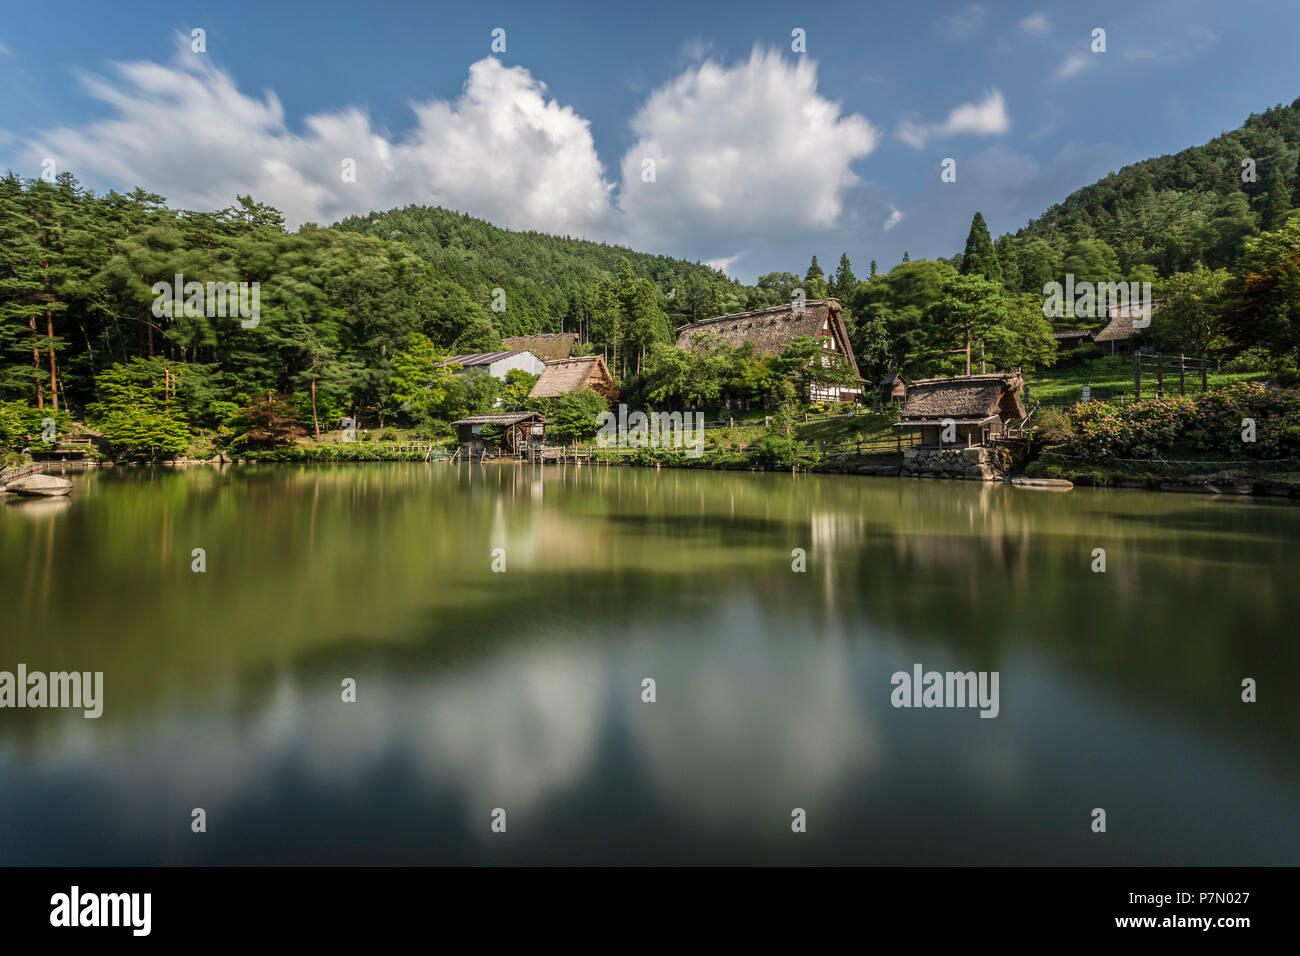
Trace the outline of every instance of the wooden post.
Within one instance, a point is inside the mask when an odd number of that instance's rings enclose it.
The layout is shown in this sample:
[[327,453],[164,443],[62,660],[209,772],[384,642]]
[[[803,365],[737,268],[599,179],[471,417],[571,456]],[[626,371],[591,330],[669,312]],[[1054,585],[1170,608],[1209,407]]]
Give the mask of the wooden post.
[[1205,356],[1202,356],[1201,361],[1201,388],[1202,392],[1207,391],[1207,366],[1208,362]]
[[1156,373],[1157,375],[1157,398],[1163,398],[1163,362],[1161,353],[1157,353],[1156,357],[1157,365]]
[[1137,402],[1141,400],[1141,352],[1134,351],[1134,356],[1135,360],[1134,365],[1134,401]]
[[1185,355],[1180,352],[1179,371],[1179,395],[1181,396],[1185,394]]

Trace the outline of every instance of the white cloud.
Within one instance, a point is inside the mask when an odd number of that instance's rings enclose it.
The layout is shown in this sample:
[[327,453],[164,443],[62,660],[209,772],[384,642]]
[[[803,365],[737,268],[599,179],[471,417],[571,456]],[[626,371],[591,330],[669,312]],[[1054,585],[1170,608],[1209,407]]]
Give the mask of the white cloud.
[[1043,12],[1035,12],[1025,17],[1018,22],[1019,29],[1026,34],[1034,36],[1046,36],[1050,31],[1050,21],[1048,15]]
[[[275,93],[250,96],[208,58],[192,56],[186,46],[173,64],[118,63],[108,77],[84,77],[89,94],[108,106],[105,117],[80,126],[54,129],[25,141],[21,158],[35,168],[46,155],[87,181],[126,190],[138,184],[163,195],[176,207],[218,210],[245,192],[282,210],[290,227],[309,221],[326,224],[347,215],[417,203],[444,205],[506,227],[621,241],[729,263],[752,242],[837,226],[844,210],[846,191],[859,182],[850,166],[876,148],[878,132],[861,114],[843,114],[840,105],[818,94],[815,62],[756,49],[747,60],[725,66],[711,59],[693,65],[651,94],[630,121],[633,145],[622,157],[619,192],[598,157],[587,119],[547,96],[545,85],[526,70],[489,57],[472,64],[459,96],[413,103],[413,128],[398,135],[376,128],[363,108],[348,107],[312,114],[291,128]],[[655,182],[642,183],[642,158],[656,159]],[[342,181],[343,160],[356,160],[356,182]]]
[[717,258],[706,261],[704,264],[711,268],[730,275],[732,266],[740,259],[743,253],[738,253],[735,255]]
[[4,42],[0,39],[0,55],[10,55],[11,52]]
[[902,212],[891,205],[891,213],[882,226],[883,231],[888,231],[894,228],[904,218]]
[[1100,55],[1089,52],[1077,51],[1065,55],[1053,76],[1054,81],[1059,81],[1071,78],[1098,65],[1096,57]]
[[1126,48],[1122,53],[1126,58],[1134,60],[1143,60],[1161,63],[1179,63],[1192,59],[1209,49],[1220,38],[1217,33],[1201,27],[1191,27],[1183,36],[1170,39],[1163,39],[1151,46]]
[[[121,188],[140,184],[167,196],[172,204],[199,209],[223,208],[239,193],[248,193],[283,210],[291,225],[310,220],[326,223],[345,215],[412,203],[444,204],[505,226],[573,234],[605,228],[611,214],[610,183],[597,156],[587,120],[545,96],[545,86],[524,70],[488,57],[471,65],[464,89],[456,100],[412,104],[417,126],[405,137],[395,140],[372,128],[368,116],[354,107],[306,117],[301,133],[288,128],[280,102],[272,92],[260,100],[241,93],[229,74],[185,52],[172,67],[140,62],[116,66],[118,81],[86,78],[88,92],[111,107],[116,115],[78,129],[60,128],[27,145],[27,158],[37,164],[42,156],[56,156],[61,167],[98,177]],[[356,183],[342,182],[341,162],[356,160]]]
[[921,149],[932,139],[956,135],[996,135],[1007,131],[1011,124],[1004,97],[999,90],[995,89],[988,92],[981,102],[964,104],[952,110],[944,124],[924,125],[908,121],[901,123],[897,133],[898,137],[914,148]]
[[[711,60],[688,70],[653,93],[630,121],[636,143],[623,155],[620,200],[633,240],[673,241],[717,255],[730,253],[755,235],[808,231],[835,226],[842,214],[844,190],[858,182],[850,164],[874,150],[879,134],[861,114],[841,115],[840,106],[817,93],[816,65],[806,57],[786,61],[779,53],[755,49],[748,60],[728,67]],[[655,160],[655,182],[642,182],[642,162]]]
[[954,39],[963,39],[977,32],[987,17],[988,11],[985,7],[974,3],[969,3],[944,18],[941,22],[943,31],[950,37]]

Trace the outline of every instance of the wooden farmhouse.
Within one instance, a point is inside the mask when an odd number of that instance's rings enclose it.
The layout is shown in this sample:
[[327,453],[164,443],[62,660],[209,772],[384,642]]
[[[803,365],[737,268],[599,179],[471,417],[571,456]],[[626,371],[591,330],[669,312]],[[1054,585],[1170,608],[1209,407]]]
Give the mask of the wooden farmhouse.
[[484,426],[494,426],[501,430],[500,449],[507,454],[514,454],[524,443],[540,443],[544,441],[547,420],[538,412],[516,412],[512,413],[492,413],[475,415],[450,423],[457,429],[458,439],[462,446],[468,446],[474,453],[480,453],[488,443],[481,437]]
[[698,350],[701,337],[708,334],[734,346],[749,342],[761,355],[778,355],[796,336],[823,337],[825,351],[840,356],[850,368],[857,385],[815,388],[809,399],[815,401],[855,401],[861,394],[863,384],[842,318],[842,307],[838,299],[806,301],[799,309],[792,303],[755,311],[706,319],[678,328],[677,347],[693,351]]
[[529,394],[528,398],[548,398],[567,394],[585,386],[591,388],[612,404],[618,402],[620,394],[602,356],[594,355],[569,358],[546,362],[543,371]]
[[1053,337],[1057,345],[1058,352],[1063,352],[1076,350],[1093,341],[1094,333],[1090,330],[1073,330],[1054,333]]
[[581,341],[577,333],[543,333],[530,335],[503,338],[500,343],[503,350],[527,350],[546,363],[570,357]]
[[[1019,392],[1023,383],[1019,373],[995,373],[990,374],[919,380],[910,383],[900,422],[894,427],[921,433],[921,445],[925,447],[965,447],[986,444],[1003,434],[1008,423],[1023,420],[1027,415]],[[948,425],[954,426],[950,434],[944,435]]]

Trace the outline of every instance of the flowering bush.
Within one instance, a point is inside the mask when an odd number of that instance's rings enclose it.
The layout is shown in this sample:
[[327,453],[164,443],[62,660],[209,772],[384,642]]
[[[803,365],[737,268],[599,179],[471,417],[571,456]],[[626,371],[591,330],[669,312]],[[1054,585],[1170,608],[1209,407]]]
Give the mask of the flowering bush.
[[[1151,458],[1176,450],[1210,458],[1238,459],[1279,458],[1300,454],[1300,392],[1292,390],[1270,390],[1257,383],[1239,383],[1194,396],[1166,398],[1119,406],[1094,401],[1073,406],[1070,416],[1076,436],[1070,444],[1071,453],[1094,460],[1105,461],[1123,458]],[[1247,418],[1254,422],[1254,441],[1245,440]]]

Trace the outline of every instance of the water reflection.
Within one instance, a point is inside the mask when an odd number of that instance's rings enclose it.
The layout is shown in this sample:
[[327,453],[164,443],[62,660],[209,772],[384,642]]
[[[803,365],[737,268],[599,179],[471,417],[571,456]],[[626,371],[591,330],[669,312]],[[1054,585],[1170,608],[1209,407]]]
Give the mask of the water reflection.
[[[343,465],[307,468],[127,469],[79,476],[72,498],[0,508],[0,574],[8,586],[0,668],[104,670],[106,714],[96,722],[54,711],[0,710],[0,857],[10,862],[1225,862],[1296,862],[1297,712],[1284,704],[1300,670],[1290,631],[1300,511],[1275,503],[1080,490],[1056,496],[972,483],[568,467]],[[969,712],[892,710],[888,675],[918,661],[935,668],[1001,672],[1002,715],[989,721]],[[1139,827],[1090,843],[1085,812],[1107,800]],[[190,840],[189,808],[205,806],[219,839]],[[789,811],[800,806],[814,825],[801,843],[790,843]],[[510,840],[494,840],[486,824],[494,806],[509,810]],[[1242,705],[1237,687],[1246,674],[1261,680],[1261,703]],[[357,679],[357,704],[340,701],[342,678]],[[1107,549],[1107,574],[1089,571],[1095,547]],[[642,678],[656,678],[658,702],[641,702]],[[206,549],[207,573],[190,571],[192,548]],[[807,573],[791,572],[793,548],[806,549]],[[506,553],[506,573],[491,571],[496,548]]]

